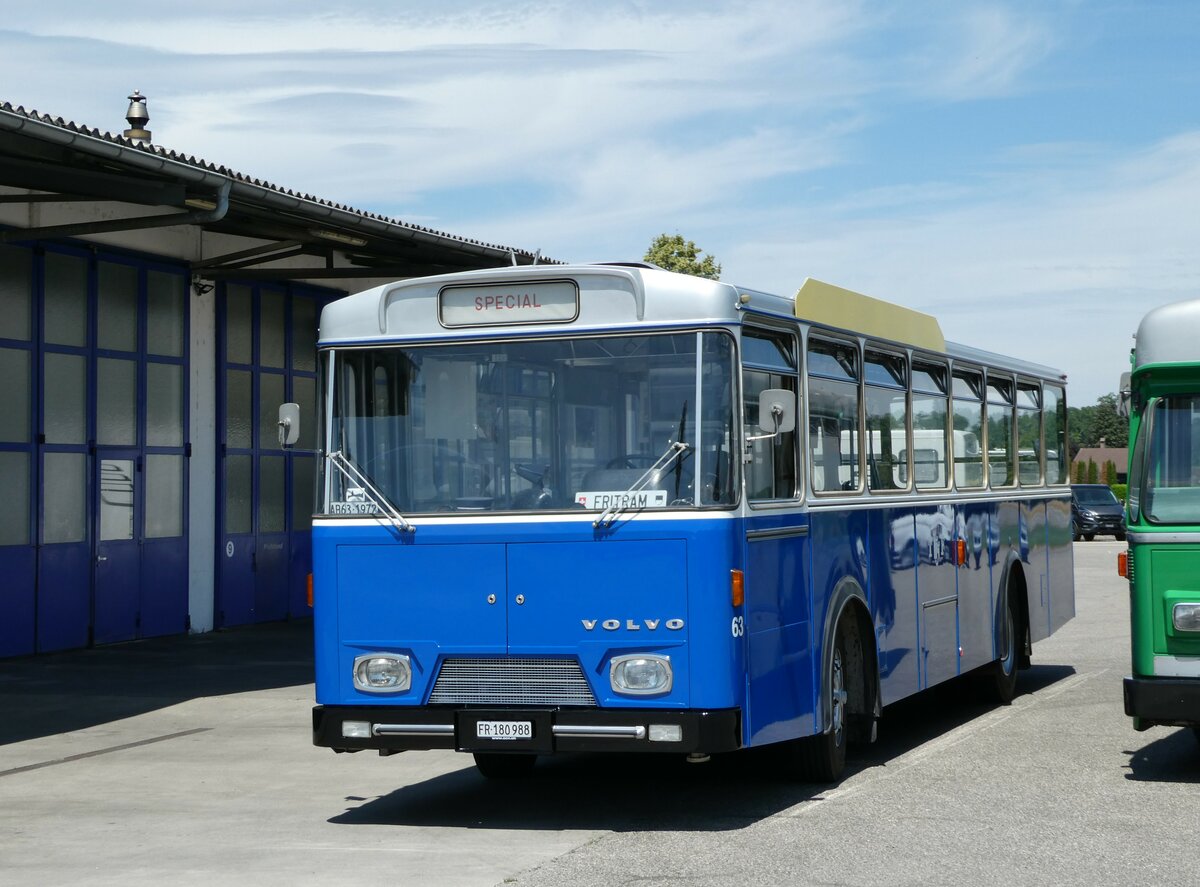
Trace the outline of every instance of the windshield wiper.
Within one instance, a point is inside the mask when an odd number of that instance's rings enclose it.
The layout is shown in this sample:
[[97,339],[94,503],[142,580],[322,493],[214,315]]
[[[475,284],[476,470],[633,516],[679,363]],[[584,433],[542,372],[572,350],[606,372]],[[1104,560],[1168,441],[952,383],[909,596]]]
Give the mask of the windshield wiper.
[[666,450],[623,494],[625,502],[612,505],[605,509],[593,523],[593,527],[610,527],[621,513],[628,509],[629,494],[640,492],[651,482],[657,482],[674,461],[681,458],[684,453],[692,448],[687,442],[677,441],[670,444]]
[[326,458],[352,483],[357,485],[368,493],[377,507],[403,532],[415,532],[415,526],[406,520],[391,500],[381,491],[362,470],[346,457],[340,449],[329,453]]

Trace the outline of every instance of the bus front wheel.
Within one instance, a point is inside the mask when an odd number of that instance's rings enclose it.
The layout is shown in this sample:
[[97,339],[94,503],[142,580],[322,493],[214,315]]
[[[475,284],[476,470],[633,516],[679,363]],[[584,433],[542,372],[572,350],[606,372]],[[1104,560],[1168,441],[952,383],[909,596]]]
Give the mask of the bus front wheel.
[[843,773],[846,759],[848,702],[847,675],[847,642],[844,621],[835,632],[833,650],[823,676],[822,691],[830,701],[830,721],[822,734],[793,740],[789,749],[795,774],[800,780],[812,782],[833,782]]

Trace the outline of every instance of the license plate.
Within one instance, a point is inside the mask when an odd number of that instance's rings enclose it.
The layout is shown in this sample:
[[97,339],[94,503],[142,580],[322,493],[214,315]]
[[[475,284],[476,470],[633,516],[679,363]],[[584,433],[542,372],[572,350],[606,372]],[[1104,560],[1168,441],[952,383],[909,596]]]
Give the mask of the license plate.
[[533,736],[532,721],[477,721],[476,726],[476,737],[480,739],[503,740],[531,740]]

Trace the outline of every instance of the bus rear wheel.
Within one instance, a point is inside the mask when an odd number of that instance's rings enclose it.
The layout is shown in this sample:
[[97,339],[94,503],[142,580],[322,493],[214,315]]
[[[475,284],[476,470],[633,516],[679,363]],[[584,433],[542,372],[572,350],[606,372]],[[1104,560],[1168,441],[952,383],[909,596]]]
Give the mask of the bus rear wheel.
[[1011,590],[1007,596],[999,642],[999,658],[989,665],[982,677],[985,693],[993,700],[1003,705],[1010,705],[1016,694],[1018,666],[1018,633],[1022,625],[1015,612]]
[[481,775],[489,779],[508,779],[524,777],[531,773],[536,761],[537,754],[475,752],[473,756],[476,767]]

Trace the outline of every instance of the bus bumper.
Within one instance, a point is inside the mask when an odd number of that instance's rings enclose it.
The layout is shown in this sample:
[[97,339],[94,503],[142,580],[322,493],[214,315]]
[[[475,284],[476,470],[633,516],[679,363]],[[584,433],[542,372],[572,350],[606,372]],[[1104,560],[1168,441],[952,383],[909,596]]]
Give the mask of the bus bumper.
[[1142,730],[1155,726],[1200,726],[1200,679],[1143,678],[1125,677],[1124,682],[1124,706],[1126,714],[1135,718],[1135,729]]
[[[385,754],[408,750],[447,749],[468,752],[518,752],[542,754],[561,752],[630,751],[689,753],[711,753],[731,751],[742,747],[740,710],[604,710],[503,708],[489,709],[315,706],[313,710],[313,744],[340,752],[377,750]],[[529,725],[505,730],[519,735],[513,738],[480,738],[496,730],[495,724]]]

